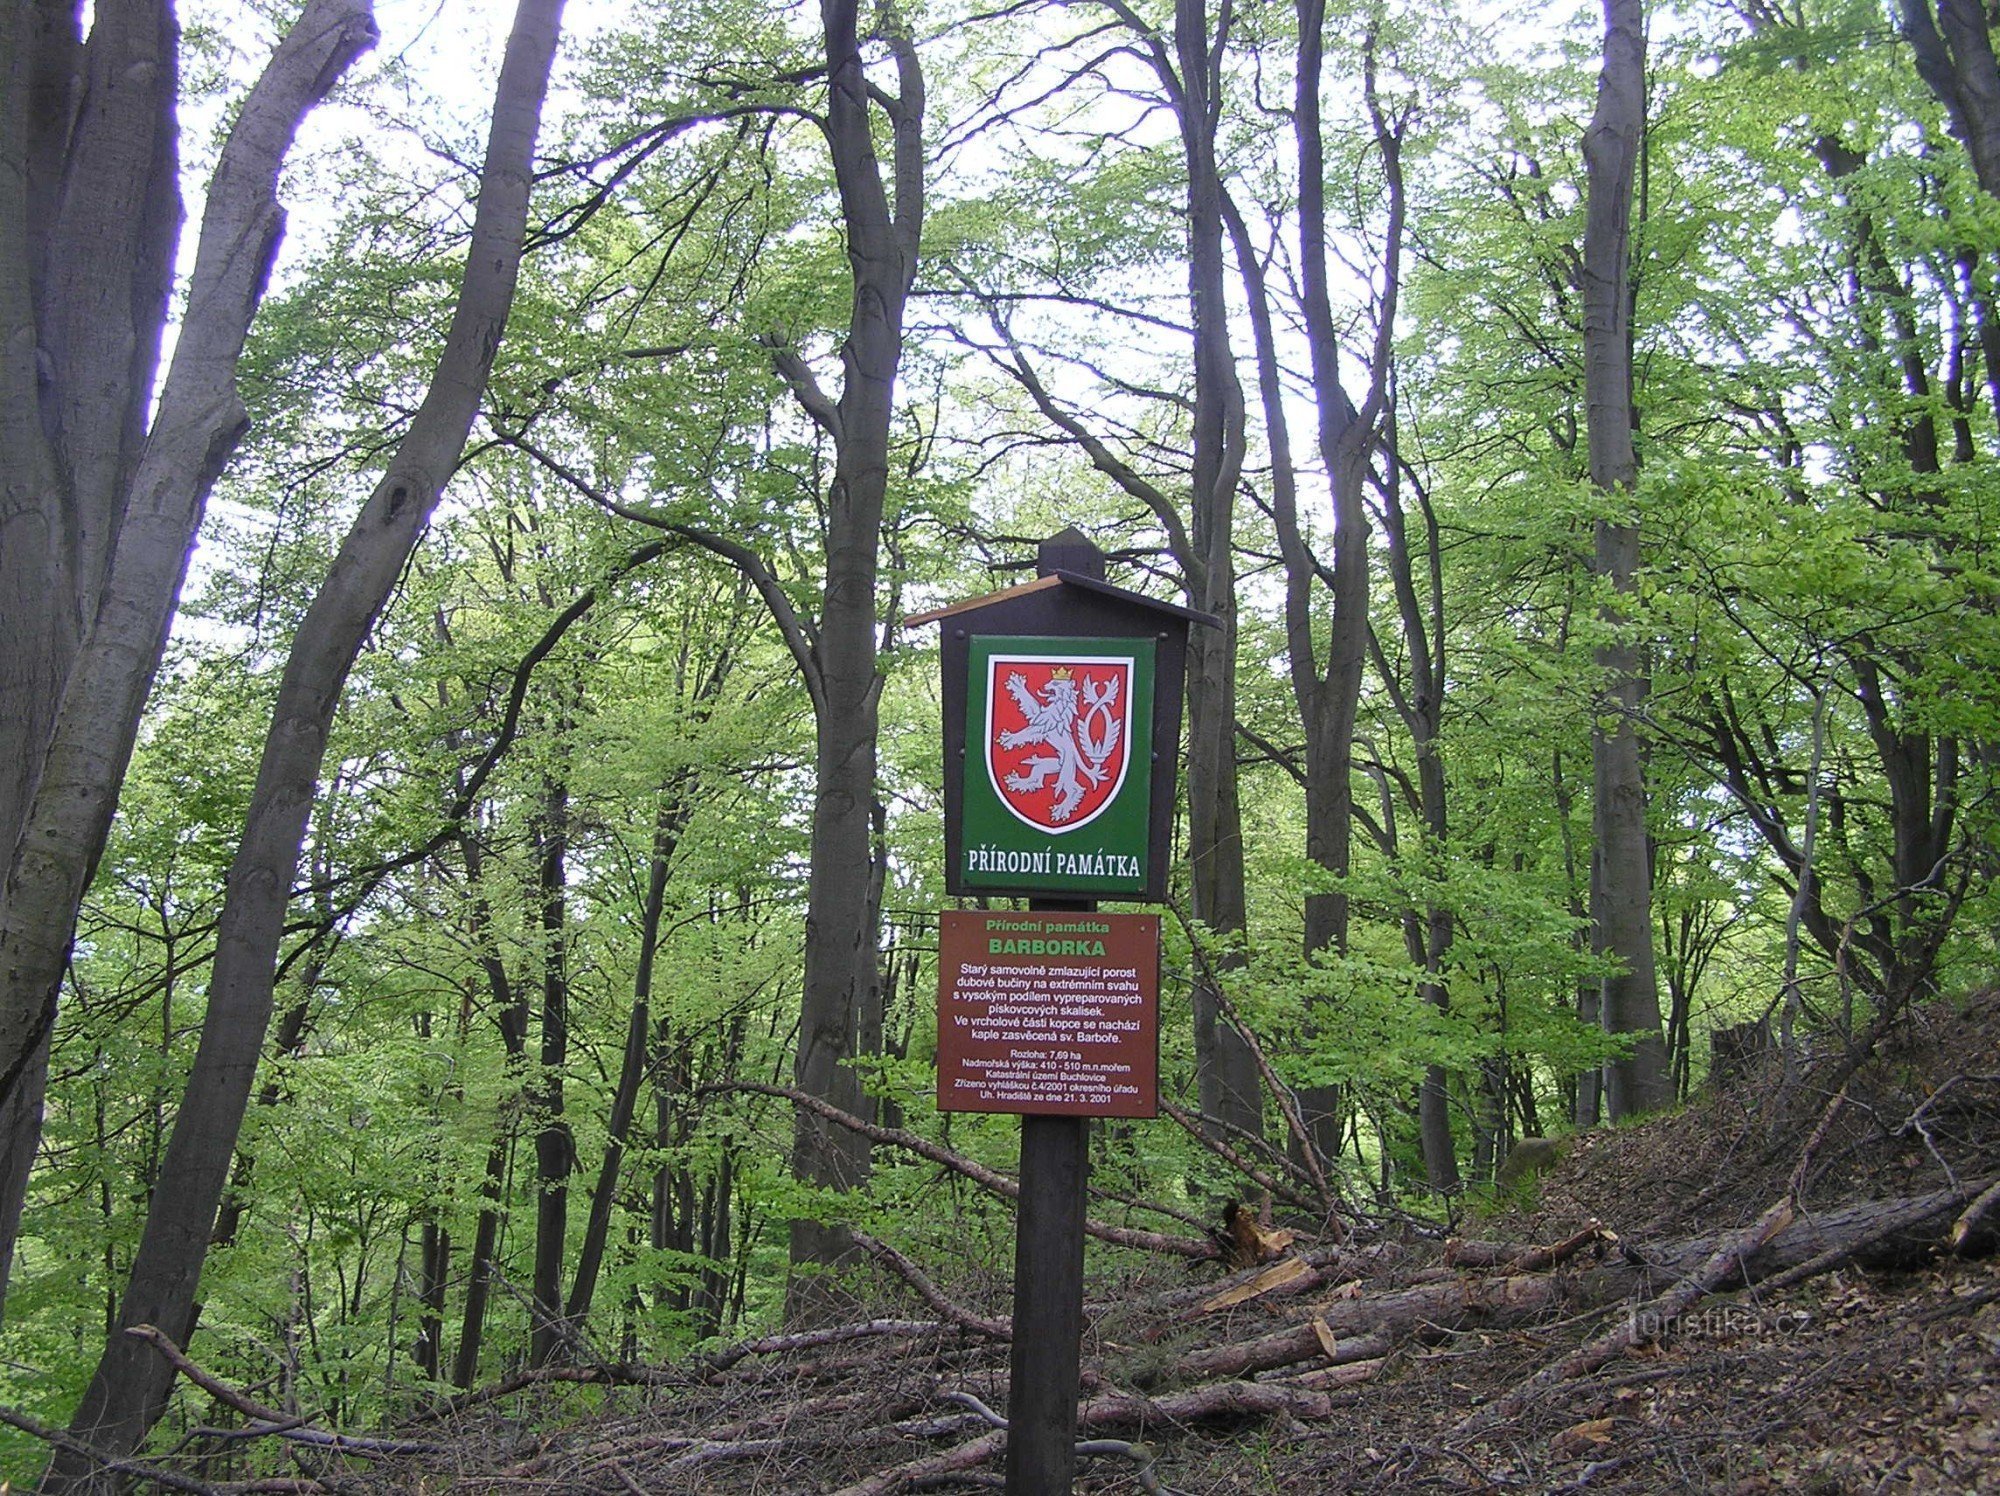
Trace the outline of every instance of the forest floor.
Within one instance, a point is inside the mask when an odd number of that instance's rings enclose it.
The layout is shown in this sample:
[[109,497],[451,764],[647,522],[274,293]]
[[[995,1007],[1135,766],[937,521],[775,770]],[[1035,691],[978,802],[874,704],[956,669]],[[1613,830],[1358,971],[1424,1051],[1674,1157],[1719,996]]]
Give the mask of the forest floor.
[[[1245,1267],[1106,1252],[1090,1285],[1082,1437],[1106,1452],[1080,1460],[1078,1492],[1760,1492],[1879,1493],[2000,1491],[2000,1268],[1985,1224],[1951,1252],[1947,1233],[1991,1206],[2000,1165],[2000,992],[1927,1007],[1883,1039],[1833,1108],[1837,1055],[1787,1081],[1773,1070],[1645,1125],[1581,1134],[1526,1200],[1459,1221],[1456,1239],[1387,1217],[1338,1233],[1270,1237],[1262,1262]],[[326,1466],[318,1452],[297,1455],[328,1491],[847,1493],[998,1488],[1007,1384],[1006,1284],[960,1280],[932,1264],[935,1275],[882,1272],[875,1326],[818,1339],[782,1338],[678,1367],[633,1369],[655,1386],[531,1387],[398,1431],[417,1446],[393,1458]]]

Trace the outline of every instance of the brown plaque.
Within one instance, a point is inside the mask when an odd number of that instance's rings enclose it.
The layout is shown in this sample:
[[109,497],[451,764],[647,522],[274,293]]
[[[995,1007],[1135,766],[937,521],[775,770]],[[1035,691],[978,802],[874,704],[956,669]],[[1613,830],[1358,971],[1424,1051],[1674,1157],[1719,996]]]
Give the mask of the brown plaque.
[[1157,1114],[1157,1023],[1159,918],[1151,915],[1053,912],[945,912],[941,917],[938,1028],[938,1106],[941,1111],[1150,1118]]

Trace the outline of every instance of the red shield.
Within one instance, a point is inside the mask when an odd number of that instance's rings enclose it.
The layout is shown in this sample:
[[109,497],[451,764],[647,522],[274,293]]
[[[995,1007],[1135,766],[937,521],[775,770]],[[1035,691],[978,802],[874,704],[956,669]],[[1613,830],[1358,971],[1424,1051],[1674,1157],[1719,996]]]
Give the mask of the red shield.
[[985,761],[994,792],[1016,817],[1039,830],[1063,834],[1088,824],[1114,802],[1124,782],[1129,758],[1134,661],[1131,656],[990,655],[986,687]]

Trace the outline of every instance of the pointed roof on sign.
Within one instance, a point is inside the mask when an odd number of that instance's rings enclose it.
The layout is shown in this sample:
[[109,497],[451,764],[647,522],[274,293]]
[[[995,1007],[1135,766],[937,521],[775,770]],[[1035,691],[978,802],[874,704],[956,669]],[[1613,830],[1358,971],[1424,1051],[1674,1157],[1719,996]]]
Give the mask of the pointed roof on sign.
[[1105,580],[1106,559],[1101,549],[1076,527],[1070,526],[1041,542],[1037,550],[1038,579],[906,618],[905,625],[929,624],[1004,601],[1067,586],[1194,623],[1218,627],[1222,621],[1215,616],[1114,585]]
[[1106,559],[1104,553],[1082,532],[1073,525],[1040,542],[1037,553],[1038,573],[1044,577],[1067,573],[1100,581],[1106,580]]

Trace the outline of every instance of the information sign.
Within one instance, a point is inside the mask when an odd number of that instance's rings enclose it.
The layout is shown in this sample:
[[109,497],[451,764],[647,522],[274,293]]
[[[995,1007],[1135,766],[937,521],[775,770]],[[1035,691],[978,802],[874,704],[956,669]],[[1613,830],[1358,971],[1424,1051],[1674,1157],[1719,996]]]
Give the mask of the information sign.
[[1004,889],[1029,883],[1041,890],[1096,897],[1142,894],[1148,888],[1155,650],[1152,638],[1089,639],[991,635],[971,638],[965,743],[972,748],[957,765],[963,774],[960,882],[968,889]]
[[1148,915],[1085,913],[943,912],[940,931],[938,1034],[938,1107],[944,1111],[1148,1118],[1157,1115],[1158,1031],[1157,1027],[1159,918]]

